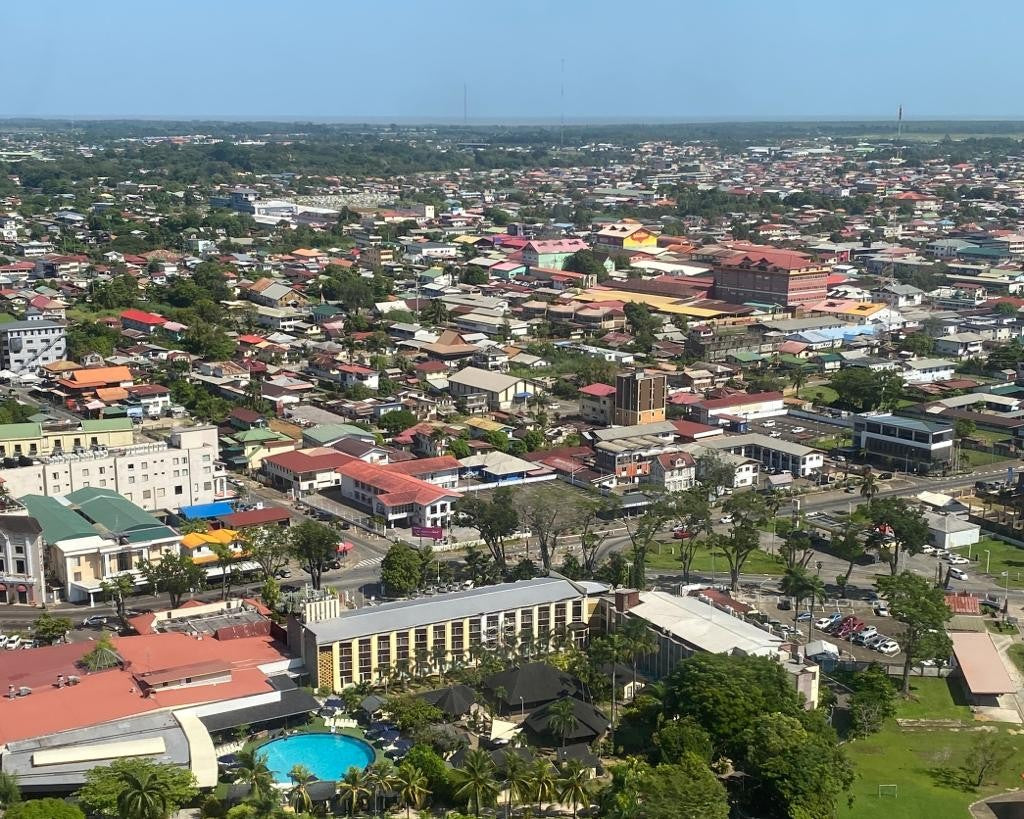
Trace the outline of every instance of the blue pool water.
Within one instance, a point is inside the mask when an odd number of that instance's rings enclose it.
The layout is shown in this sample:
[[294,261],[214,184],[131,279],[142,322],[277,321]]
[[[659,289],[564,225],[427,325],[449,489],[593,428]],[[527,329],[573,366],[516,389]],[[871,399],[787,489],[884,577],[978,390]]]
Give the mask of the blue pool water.
[[308,733],[275,739],[259,747],[256,753],[266,756],[267,765],[278,783],[290,783],[289,772],[295,765],[302,765],[309,769],[318,779],[336,781],[341,779],[351,767],[363,769],[373,762],[375,756],[373,748],[364,741],[346,735],[323,733]]

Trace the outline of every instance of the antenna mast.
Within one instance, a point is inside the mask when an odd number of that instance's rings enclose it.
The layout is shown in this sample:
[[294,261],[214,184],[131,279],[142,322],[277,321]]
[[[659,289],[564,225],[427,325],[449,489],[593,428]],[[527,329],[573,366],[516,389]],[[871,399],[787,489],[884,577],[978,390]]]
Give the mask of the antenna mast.
[[563,56],[560,61],[560,123],[559,144],[561,150],[564,146],[565,105],[564,107],[565,97],[564,70],[565,66],[565,60]]

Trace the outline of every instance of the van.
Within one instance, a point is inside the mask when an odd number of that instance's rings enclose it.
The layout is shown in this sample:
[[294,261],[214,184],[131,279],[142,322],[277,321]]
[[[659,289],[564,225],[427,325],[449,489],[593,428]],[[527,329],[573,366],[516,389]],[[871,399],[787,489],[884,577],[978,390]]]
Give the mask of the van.
[[19,635],[14,635],[8,638],[5,648],[9,650],[14,650],[20,648],[22,643],[22,637]]
[[968,581],[968,574],[964,571],[956,567],[951,566],[948,570],[948,575],[952,578],[961,581]]

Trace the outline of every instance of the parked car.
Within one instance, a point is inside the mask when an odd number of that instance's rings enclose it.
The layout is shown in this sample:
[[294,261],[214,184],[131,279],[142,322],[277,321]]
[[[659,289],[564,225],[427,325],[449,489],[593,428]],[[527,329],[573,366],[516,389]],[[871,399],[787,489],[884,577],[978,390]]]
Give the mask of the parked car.
[[767,420],[762,423],[762,427],[769,428],[774,427],[777,423],[773,420]]
[[108,621],[108,617],[101,615],[92,615],[84,619],[82,623],[82,627],[97,627],[105,625]]
[[791,429],[791,433],[797,434],[806,432],[808,430],[802,426],[796,426]]
[[951,565],[966,565],[970,563],[969,559],[960,555],[954,554],[947,558],[947,562]]
[[878,480],[891,480],[893,477],[893,472],[882,472],[878,474]]
[[289,578],[293,575],[289,568],[286,567],[281,569],[277,573],[277,578]]
[[901,649],[897,641],[889,639],[891,640],[887,640],[877,647],[877,650],[886,655],[894,655],[899,653]]
[[9,638],[8,639],[7,635],[0,634],[0,649],[6,648],[6,644]]
[[775,438],[780,438],[782,437],[782,433],[778,431],[773,431],[769,433],[770,437]]
[[887,601],[879,600],[874,605],[874,612],[876,616],[882,617],[886,617],[890,616],[890,612]]
[[921,554],[928,555],[932,555],[936,554],[938,550],[934,546],[928,545],[922,546]]
[[810,611],[803,611],[798,613],[795,619],[798,622],[805,622],[810,621],[812,616]]
[[951,578],[961,581],[968,581],[968,574],[964,571],[952,565],[948,570],[948,573]]
[[1002,603],[996,600],[983,599],[979,603],[981,610],[996,613],[1000,612],[1002,608]]
[[673,531],[673,538],[682,540],[689,539],[695,536],[696,533],[689,531],[684,528],[680,527],[676,527]]
[[829,616],[820,618],[814,622],[814,628],[824,631],[830,627],[836,622],[837,614],[834,614]]
[[864,643],[865,647],[872,648],[876,648],[883,643],[891,639],[887,636],[882,634],[877,634],[869,638]]
[[873,626],[866,626],[851,635],[851,642],[858,645],[865,645],[868,640],[878,634],[877,628]]
[[864,622],[852,615],[848,615],[841,620],[832,633],[838,638],[847,638],[851,635],[865,626]]
[[5,648],[9,650],[14,650],[20,648],[22,644],[23,640],[20,635],[14,635],[8,638]]
[[734,518],[730,513],[721,517],[719,522],[723,524],[729,524],[733,523]]

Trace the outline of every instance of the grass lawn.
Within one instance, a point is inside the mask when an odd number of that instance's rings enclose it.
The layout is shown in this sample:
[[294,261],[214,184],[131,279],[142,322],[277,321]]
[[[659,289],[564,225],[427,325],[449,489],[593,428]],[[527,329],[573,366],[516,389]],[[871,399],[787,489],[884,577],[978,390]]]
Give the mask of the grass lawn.
[[818,449],[829,450],[838,447],[848,446],[852,440],[852,436],[848,434],[842,433],[836,435],[823,437],[810,442],[810,446]]
[[911,676],[911,695],[909,699],[900,699],[897,704],[897,717],[912,719],[954,719],[967,721],[971,719],[970,710],[958,682],[949,678],[924,678]]
[[0,314],[0,324],[4,324],[16,321],[17,320],[14,316],[9,313],[4,312]]
[[[743,567],[743,573],[755,574],[782,575],[785,568],[780,560],[762,550],[757,550],[749,556]],[[648,556],[647,561],[648,568],[661,569],[680,570],[678,541],[669,541],[661,544],[661,553],[655,547]],[[716,575],[728,576],[728,563],[720,551],[716,550],[713,565],[711,550],[701,546],[697,552],[692,567],[694,572],[709,573],[714,569]]]
[[[1000,586],[1007,585],[1011,588],[1024,588],[1024,550],[996,538],[986,538],[971,547],[970,555],[973,563],[967,567],[968,574],[984,574],[987,567],[989,574],[996,578]],[[1008,571],[1008,576],[1003,578],[1001,572]],[[990,553],[990,557],[986,555],[986,551]]]
[[965,467],[974,468],[1000,462],[1007,461],[1007,455],[997,455],[992,453],[962,448],[959,451],[959,457],[961,465]]
[[800,390],[798,394],[799,398],[812,401],[817,404],[830,404],[837,400],[839,396],[837,391],[826,385],[818,385],[814,386],[807,386]]
[[1007,440],[1010,436],[1005,432],[1001,432],[983,429],[976,429],[969,437],[973,439],[982,440],[991,443],[999,442]]
[[[873,736],[848,742],[845,747],[855,769],[855,779],[851,792],[854,797],[853,805],[840,807],[839,816],[845,819],[866,819],[883,816],[887,819],[913,819],[924,816],[934,819],[961,819],[967,815],[966,806],[987,795],[993,795],[1019,784],[1019,766],[1013,760],[997,778],[998,786],[990,785],[978,790],[964,788],[959,777],[959,771],[978,732],[967,730],[928,730],[904,731],[893,721],[889,721],[883,730]],[[898,716],[902,718],[970,720],[969,710],[955,684],[949,686],[945,679],[912,679],[912,699],[898,703]],[[878,795],[878,784],[894,784],[898,786],[898,797]],[[1024,751],[1024,737],[1017,735],[1010,737],[1020,753]]]
[[1024,673],[1024,644],[1017,643],[1010,646],[1007,650],[1007,654],[1018,670]]

